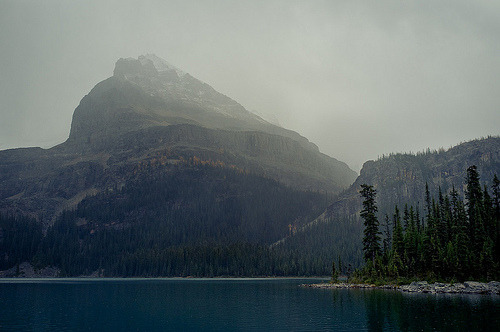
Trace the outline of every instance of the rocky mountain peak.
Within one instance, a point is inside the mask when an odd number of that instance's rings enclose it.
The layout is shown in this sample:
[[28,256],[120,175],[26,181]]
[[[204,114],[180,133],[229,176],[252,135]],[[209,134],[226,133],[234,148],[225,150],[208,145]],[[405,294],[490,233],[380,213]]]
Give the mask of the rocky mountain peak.
[[187,74],[185,72],[172,65],[165,60],[153,54],[147,54],[145,55],[140,55],[137,59],[129,57],[130,58],[121,58],[116,62],[114,72],[115,77],[129,78],[142,77],[156,77],[164,73],[176,76],[178,78],[183,77]]
[[154,54],[145,54],[147,55],[142,55],[138,57],[138,59],[141,63],[141,64],[145,65],[151,62],[157,71],[160,72],[174,71],[179,75],[177,76],[181,77],[187,74],[185,72],[174,66],[165,60],[159,57]]
[[140,60],[132,58],[121,58],[116,62],[114,70],[113,76],[118,77],[124,77],[149,76],[157,76],[158,72],[151,61],[145,61],[141,62]]
[[236,101],[225,95],[218,92],[210,86],[153,54],[147,54],[134,58],[120,58],[116,63],[113,76],[97,84],[81,101],[73,115],[69,141],[74,143],[86,145],[102,142],[112,141],[123,134],[152,127],[185,124],[195,125],[211,129],[221,129],[235,131],[257,131],[290,138],[298,142],[304,147],[319,152],[318,147],[297,133],[270,123],[246,109]]

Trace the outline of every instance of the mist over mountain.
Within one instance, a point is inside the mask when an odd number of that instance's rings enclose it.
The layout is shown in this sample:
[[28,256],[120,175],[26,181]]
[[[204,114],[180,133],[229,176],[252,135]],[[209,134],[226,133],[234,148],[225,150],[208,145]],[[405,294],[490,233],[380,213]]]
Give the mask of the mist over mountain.
[[380,219],[385,213],[390,214],[395,204],[419,204],[423,202],[425,183],[434,194],[440,189],[446,193],[454,186],[463,196],[465,172],[468,166],[476,164],[485,184],[490,185],[493,175],[500,173],[500,138],[494,137],[463,143],[451,149],[417,154],[392,154],[375,161],[366,161],[359,177],[344,163],[321,153],[315,145],[299,134],[268,122],[184,71],[149,53],[138,58],[118,59],[113,76],[99,83],[83,98],[74,112],[70,135],[66,142],[49,149],[28,148],[0,151],[0,254],[0,269],[8,269],[27,260],[40,269],[52,265],[59,275],[73,276],[95,274],[109,276],[323,275],[329,273],[331,261],[340,257],[354,267],[362,263],[359,186],[364,183],[373,184],[378,193]]
[[116,63],[113,76],[96,85],[89,94],[82,99],[73,116],[69,142],[92,143],[110,139],[125,133],[155,126],[166,126],[178,124],[191,124],[213,129],[223,129],[239,131],[259,131],[291,138],[299,142],[305,147],[318,150],[316,146],[305,138],[294,132],[269,123],[258,116],[248,111],[234,100],[216,91],[211,87],[154,55],[150,54],[136,58],[119,59]]
[[118,59],[113,76],[97,84],[81,101],[74,113],[69,137],[66,142],[47,150],[35,148],[0,151],[0,208],[4,211],[12,211],[32,214],[49,220],[65,209],[73,207],[87,195],[94,194],[117,185],[124,185],[139,164],[150,164],[160,160],[164,163],[180,165],[185,161],[195,158],[208,163],[220,163],[277,180],[283,184],[302,190],[317,190],[335,193],[348,186],[355,178],[356,174],[345,164],[319,152],[317,147],[305,138],[294,132],[269,123],[246,109],[235,101],[217,92],[211,87],[154,55],[149,54],[138,58]]

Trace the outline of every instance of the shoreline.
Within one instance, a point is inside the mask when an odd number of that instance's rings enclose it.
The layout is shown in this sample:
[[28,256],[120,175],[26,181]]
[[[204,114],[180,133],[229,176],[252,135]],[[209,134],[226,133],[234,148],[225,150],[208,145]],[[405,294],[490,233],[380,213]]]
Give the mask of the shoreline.
[[401,285],[401,286],[388,284],[388,285],[362,284],[338,283],[301,284],[301,287],[304,287],[320,289],[373,289],[396,290],[403,292],[412,293],[448,294],[475,294],[496,295],[500,295],[500,282],[496,281],[491,281],[487,283],[472,281],[466,281],[462,283],[456,283],[452,284],[446,283],[437,283],[430,284],[426,281],[420,281],[405,285]]
[[45,276],[23,277],[4,277],[0,276],[0,283],[3,281],[13,281],[20,280],[18,281],[41,280],[164,280],[168,279],[179,280],[259,280],[282,279],[314,280],[329,279],[324,277],[303,277],[291,276],[287,277],[281,276],[269,276],[247,277],[220,276],[214,277],[190,277],[192,276],[183,277],[119,277],[121,276],[107,277],[79,276],[73,277],[49,277]]
[[41,269],[37,269],[29,262],[23,262],[18,265],[6,270],[0,270],[0,280],[15,279],[248,279],[278,279],[282,278],[291,279],[321,279],[328,280],[331,276],[279,276],[271,275],[249,276],[234,276],[228,275],[208,276],[200,277],[188,275],[186,276],[102,276],[102,272],[96,271],[88,275],[68,276],[64,277],[60,276],[60,269],[50,266],[45,267]]

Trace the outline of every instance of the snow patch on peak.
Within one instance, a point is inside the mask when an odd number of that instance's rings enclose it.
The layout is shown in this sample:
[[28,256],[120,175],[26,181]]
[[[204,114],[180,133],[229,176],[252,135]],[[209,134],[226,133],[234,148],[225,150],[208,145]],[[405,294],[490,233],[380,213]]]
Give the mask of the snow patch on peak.
[[143,65],[149,61],[151,61],[158,72],[174,70],[180,78],[181,77],[187,74],[183,71],[172,65],[165,60],[161,58],[160,58],[153,54],[145,54],[147,55],[142,55],[138,57],[138,59],[141,63]]

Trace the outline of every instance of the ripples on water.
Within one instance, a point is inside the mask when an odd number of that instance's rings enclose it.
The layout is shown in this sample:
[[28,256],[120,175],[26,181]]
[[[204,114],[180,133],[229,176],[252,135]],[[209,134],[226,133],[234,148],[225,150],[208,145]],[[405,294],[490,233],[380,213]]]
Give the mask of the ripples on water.
[[179,331],[199,330],[312,331],[427,330],[500,331],[500,296],[411,294],[380,290],[333,290],[301,288],[297,285],[306,282],[318,282],[318,280],[280,279],[99,279],[7,280],[0,280],[0,330],[75,331],[156,331],[172,330]]

